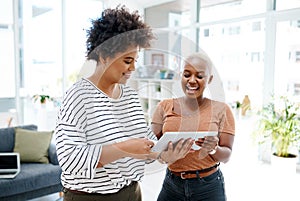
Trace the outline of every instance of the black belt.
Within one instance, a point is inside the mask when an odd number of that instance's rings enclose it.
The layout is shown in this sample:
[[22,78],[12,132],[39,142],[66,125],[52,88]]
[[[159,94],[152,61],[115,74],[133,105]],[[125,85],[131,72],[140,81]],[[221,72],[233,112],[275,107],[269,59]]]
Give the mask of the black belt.
[[215,164],[215,165],[208,168],[202,169],[201,170],[187,171],[179,172],[169,171],[173,174],[182,178],[183,179],[191,178],[195,178],[199,176],[199,174],[207,173],[213,170],[219,166],[221,164],[219,163]]
[[68,189],[66,188],[64,188],[63,191],[64,193],[69,192],[73,193],[74,194],[83,194],[88,195],[97,194],[95,193],[89,193],[81,191]]

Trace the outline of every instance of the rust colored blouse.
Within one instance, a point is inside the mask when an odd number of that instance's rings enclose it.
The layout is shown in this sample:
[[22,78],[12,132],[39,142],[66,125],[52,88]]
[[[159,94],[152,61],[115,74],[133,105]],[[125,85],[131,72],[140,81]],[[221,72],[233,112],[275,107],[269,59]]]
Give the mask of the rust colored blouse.
[[[203,104],[199,107],[199,112],[189,115],[182,115],[174,112],[174,99],[167,99],[160,102],[157,107],[153,115],[152,119],[152,123],[161,124],[163,125],[162,129],[162,133],[168,132],[189,131],[218,131],[220,134],[225,133],[235,135],[235,124],[234,117],[230,108],[227,104],[205,98]],[[172,164],[168,168],[172,171],[179,172],[186,171],[201,170],[212,166],[219,161],[215,161],[210,155],[208,155],[200,160],[199,156],[201,149],[200,149],[192,153],[190,153],[184,158],[179,160]]]

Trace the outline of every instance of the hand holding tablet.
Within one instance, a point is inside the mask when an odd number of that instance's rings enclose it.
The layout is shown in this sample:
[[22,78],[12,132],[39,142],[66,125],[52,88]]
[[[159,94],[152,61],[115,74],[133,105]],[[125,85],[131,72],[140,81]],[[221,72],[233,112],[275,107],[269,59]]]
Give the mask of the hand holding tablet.
[[[168,132],[164,133],[157,143],[152,147],[151,151],[156,152],[160,152],[166,150],[170,141],[173,143],[177,143],[180,139],[186,139],[190,138],[195,140],[195,141],[199,139],[197,138],[203,138],[207,136],[217,136],[218,134],[218,132],[214,131],[205,131],[203,132]],[[195,150],[201,149],[200,148],[198,145],[194,144],[193,144],[192,148]]]

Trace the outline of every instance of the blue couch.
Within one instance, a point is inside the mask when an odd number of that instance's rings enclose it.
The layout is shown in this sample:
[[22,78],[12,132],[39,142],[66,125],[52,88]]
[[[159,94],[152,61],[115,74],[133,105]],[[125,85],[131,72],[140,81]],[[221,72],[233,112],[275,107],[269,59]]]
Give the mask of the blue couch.
[[[62,191],[62,186],[60,181],[61,169],[58,163],[54,141],[52,139],[50,146],[48,150],[49,160],[49,164],[37,163],[21,163],[21,171],[15,178],[11,179],[0,179],[0,201],[23,201],[27,200]],[[15,135],[15,131],[13,127],[9,128],[0,128],[0,152],[13,152],[14,147]],[[25,125],[23,126],[19,126],[20,128],[32,130],[37,130],[37,125]]]

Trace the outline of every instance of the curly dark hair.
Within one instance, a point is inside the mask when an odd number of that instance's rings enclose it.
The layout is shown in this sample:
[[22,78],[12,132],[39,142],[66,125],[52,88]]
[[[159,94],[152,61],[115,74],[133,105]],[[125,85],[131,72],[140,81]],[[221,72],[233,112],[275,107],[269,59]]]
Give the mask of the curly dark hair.
[[151,46],[150,44],[151,40],[155,38],[153,33],[149,26],[141,20],[141,16],[138,14],[138,10],[131,13],[125,7],[120,5],[113,9],[107,9],[103,11],[101,17],[92,21],[91,19],[92,25],[88,31],[87,29],[87,39],[86,43],[87,49],[87,58],[92,59],[98,61],[100,56],[104,59],[108,57],[114,57],[118,53],[122,52],[128,49],[128,47],[135,46],[142,48],[147,48]]

